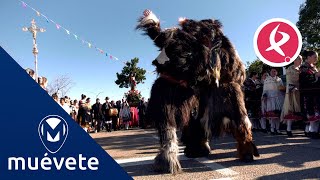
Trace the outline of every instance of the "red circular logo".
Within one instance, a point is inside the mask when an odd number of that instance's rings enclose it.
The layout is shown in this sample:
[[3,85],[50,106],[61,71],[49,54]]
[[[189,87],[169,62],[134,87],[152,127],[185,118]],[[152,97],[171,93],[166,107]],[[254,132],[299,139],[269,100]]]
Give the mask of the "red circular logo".
[[267,21],[261,24],[255,33],[254,38],[254,49],[256,54],[261,61],[270,66],[276,67],[280,67],[285,66],[291,63],[297,58],[300,53],[302,46],[302,40],[300,32],[296,26],[288,20],[280,18],[275,18]]

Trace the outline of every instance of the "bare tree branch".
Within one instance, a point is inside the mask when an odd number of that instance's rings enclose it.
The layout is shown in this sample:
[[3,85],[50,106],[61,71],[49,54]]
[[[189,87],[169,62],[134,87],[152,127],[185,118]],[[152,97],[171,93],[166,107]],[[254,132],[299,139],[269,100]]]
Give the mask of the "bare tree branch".
[[64,97],[70,90],[75,84],[69,76],[65,75],[59,75],[57,78],[49,82],[48,87],[47,87],[49,95],[51,95],[55,93],[59,95],[60,97]]

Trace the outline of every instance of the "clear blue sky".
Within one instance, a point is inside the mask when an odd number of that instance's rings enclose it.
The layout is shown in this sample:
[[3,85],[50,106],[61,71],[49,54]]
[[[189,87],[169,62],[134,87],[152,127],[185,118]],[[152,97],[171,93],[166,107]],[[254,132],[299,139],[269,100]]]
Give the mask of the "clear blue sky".
[[[129,60],[135,57],[140,59],[139,66],[151,71],[155,69],[150,63],[158,54],[157,49],[150,39],[134,29],[138,18],[146,8],[151,9],[160,19],[162,28],[176,27],[179,16],[195,19],[215,18],[223,22],[225,33],[235,45],[243,62],[256,60],[252,42],[255,30],[265,20],[278,17],[285,18],[295,23],[297,22],[299,7],[305,0],[229,0],[218,1],[210,0],[160,0],[156,1],[152,0],[147,1],[137,0],[80,0],[24,0],[27,4],[31,5],[42,13],[84,39],[92,43],[122,60]],[[123,64],[119,61],[111,60],[98,52],[93,48],[89,48],[80,41],[69,35],[63,29],[57,30],[54,24],[46,22],[43,17],[39,17],[29,8],[24,9],[18,0],[0,0],[0,20],[1,24],[0,39],[0,45],[24,68],[28,67],[34,69],[34,60],[32,52],[32,38],[31,33],[23,32],[21,28],[29,25],[33,17],[40,27],[44,27],[47,31],[38,35],[39,63],[38,62],[39,75],[47,77],[49,81],[60,75],[68,75],[76,83],[69,93],[72,99],[79,99],[81,94],[83,93],[94,99],[97,93],[102,92],[99,97],[104,99],[106,95],[115,100],[121,99],[128,89],[119,89],[115,83],[116,73],[121,71]],[[139,84],[137,89],[142,90],[142,96],[149,97],[150,88],[156,77],[152,74],[147,74],[147,79],[144,84]]]

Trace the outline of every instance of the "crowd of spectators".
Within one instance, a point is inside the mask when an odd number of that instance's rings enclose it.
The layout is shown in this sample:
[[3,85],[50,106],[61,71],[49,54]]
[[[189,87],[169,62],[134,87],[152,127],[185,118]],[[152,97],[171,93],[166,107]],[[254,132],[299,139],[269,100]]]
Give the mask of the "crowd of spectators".
[[280,123],[286,124],[286,132],[289,137],[293,136],[292,131],[292,124],[301,120],[304,124],[304,131],[306,136],[317,139],[319,138],[320,105],[320,73],[316,67],[316,63],[318,59],[318,54],[314,51],[304,51],[302,55],[297,58],[294,62],[286,67],[285,84],[283,81],[278,75],[278,69],[272,66],[269,71],[262,72],[260,80],[256,72],[251,72],[249,78],[245,81],[244,86],[246,107],[253,126],[252,125],[253,131],[258,130],[266,133],[268,132],[274,135],[281,135],[280,127]]

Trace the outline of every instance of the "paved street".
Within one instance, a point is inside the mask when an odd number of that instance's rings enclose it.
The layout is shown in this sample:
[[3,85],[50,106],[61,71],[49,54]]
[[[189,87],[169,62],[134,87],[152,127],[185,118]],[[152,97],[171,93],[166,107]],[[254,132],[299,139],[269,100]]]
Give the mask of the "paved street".
[[153,158],[155,157],[159,147],[157,135],[154,130],[132,129],[134,130],[118,131],[110,133],[103,132],[90,135],[125,169],[125,171],[135,179],[200,179],[273,179],[320,179],[320,140],[315,140],[304,137],[302,131],[294,131],[294,137],[289,138],[285,135],[277,136],[266,134],[259,132],[254,133],[255,142],[259,149],[260,157],[251,163],[245,163],[239,162],[236,158],[235,142],[232,137],[227,136],[217,139],[211,141],[212,153],[208,158],[187,159],[183,154],[183,147],[181,147],[181,154],[179,157],[183,168],[183,172],[177,175],[155,173],[152,169]]

